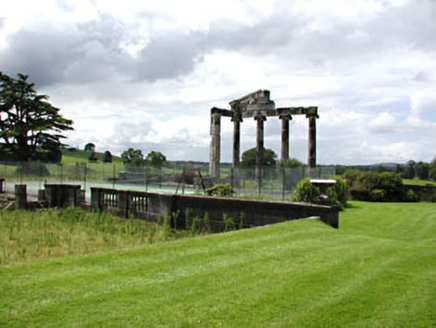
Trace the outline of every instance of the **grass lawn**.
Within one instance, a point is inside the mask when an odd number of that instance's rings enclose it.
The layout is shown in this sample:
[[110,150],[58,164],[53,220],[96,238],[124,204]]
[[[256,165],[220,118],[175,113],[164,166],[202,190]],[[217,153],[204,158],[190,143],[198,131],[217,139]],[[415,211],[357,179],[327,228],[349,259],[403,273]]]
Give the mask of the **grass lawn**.
[[403,184],[408,185],[424,185],[429,184],[436,185],[436,181],[428,180],[410,179],[403,179]]
[[142,326],[153,327],[362,327],[436,327],[436,205],[432,203],[413,203],[403,204],[351,202],[352,206],[341,213],[340,229],[336,230],[316,220],[300,220],[266,227],[220,234],[201,236],[159,244],[78,256],[72,255],[0,266],[0,326],[17,327],[43,326],[48,327]]

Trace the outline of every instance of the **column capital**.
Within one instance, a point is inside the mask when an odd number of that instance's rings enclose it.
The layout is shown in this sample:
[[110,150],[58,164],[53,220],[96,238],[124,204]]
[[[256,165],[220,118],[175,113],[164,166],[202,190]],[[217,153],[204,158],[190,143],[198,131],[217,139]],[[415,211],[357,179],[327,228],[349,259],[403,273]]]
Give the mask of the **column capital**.
[[293,119],[291,114],[285,114],[283,115],[279,115],[279,119],[284,120],[291,120]]
[[239,123],[243,122],[242,115],[238,113],[234,113],[231,119],[231,122],[239,122]]
[[319,115],[317,114],[308,114],[307,113],[306,118],[310,118],[308,119],[312,118],[319,119]]
[[254,119],[257,121],[265,121],[267,120],[266,116],[262,115],[258,115],[254,116]]

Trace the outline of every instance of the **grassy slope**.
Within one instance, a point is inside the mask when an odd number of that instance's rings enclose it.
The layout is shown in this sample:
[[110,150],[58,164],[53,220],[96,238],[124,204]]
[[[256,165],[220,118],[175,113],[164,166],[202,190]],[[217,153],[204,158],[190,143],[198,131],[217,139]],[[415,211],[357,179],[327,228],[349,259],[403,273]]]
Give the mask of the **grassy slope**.
[[[63,152],[62,159],[62,163],[65,164],[85,163],[89,163],[89,160],[90,152],[85,151],[81,150],[70,151],[64,150]],[[105,153],[96,152],[95,155],[98,160],[97,163],[104,163],[102,162],[104,154]],[[112,159],[112,163],[115,164],[121,164],[122,162],[121,158],[117,156],[113,156]]]
[[436,185],[436,181],[427,180],[411,179],[403,179],[403,184],[408,185],[422,185],[431,184]]
[[436,253],[435,248],[436,218],[435,205],[430,203],[408,204],[383,204],[353,203],[354,207],[341,214],[341,229],[335,230],[317,221],[295,221],[263,228],[206,236],[138,249],[77,257],[69,257],[0,267],[0,324],[16,327],[31,326],[212,326],[253,327],[326,326],[385,327],[404,326],[431,327],[436,325]]

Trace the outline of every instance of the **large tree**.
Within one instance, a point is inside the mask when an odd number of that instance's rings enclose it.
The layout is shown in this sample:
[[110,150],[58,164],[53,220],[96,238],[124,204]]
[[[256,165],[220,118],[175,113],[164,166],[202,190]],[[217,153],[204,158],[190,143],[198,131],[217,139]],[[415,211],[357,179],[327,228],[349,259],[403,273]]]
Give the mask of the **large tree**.
[[23,161],[34,160],[59,161],[61,158],[61,139],[66,138],[61,133],[68,130],[72,130],[73,121],[62,117],[59,113],[60,109],[55,107],[48,102],[49,97],[47,95],[39,94],[35,91],[33,83],[28,82],[28,75],[19,74],[17,79],[12,78],[7,75],[0,72],[0,140],[2,141],[0,150],[14,159]]
[[[244,151],[242,155],[240,166],[243,167],[255,167],[256,165],[256,148],[251,148],[251,149]],[[275,166],[277,162],[277,156],[273,150],[269,149],[264,149],[263,151],[263,155],[261,159],[261,166],[266,167],[275,167]]]
[[166,157],[160,152],[154,151],[150,151],[152,152],[149,152],[146,158],[146,161],[150,163],[151,163],[152,166],[157,168],[161,168],[166,161]]
[[143,167],[145,163],[144,161],[144,157],[142,151],[137,149],[129,148],[130,149],[124,151],[121,155],[122,160],[123,162],[128,168]]

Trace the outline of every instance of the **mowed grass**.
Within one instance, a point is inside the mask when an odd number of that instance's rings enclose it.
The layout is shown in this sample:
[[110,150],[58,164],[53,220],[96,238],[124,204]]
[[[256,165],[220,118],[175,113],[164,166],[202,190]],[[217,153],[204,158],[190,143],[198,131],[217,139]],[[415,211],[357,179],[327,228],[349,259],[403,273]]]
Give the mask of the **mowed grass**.
[[127,250],[110,251],[86,256],[72,256],[0,266],[0,325],[11,327],[94,327],[99,326],[196,327],[436,327],[436,205],[431,203],[394,204],[353,202],[341,215],[339,231],[315,220],[300,220],[266,227],[198,237]]

